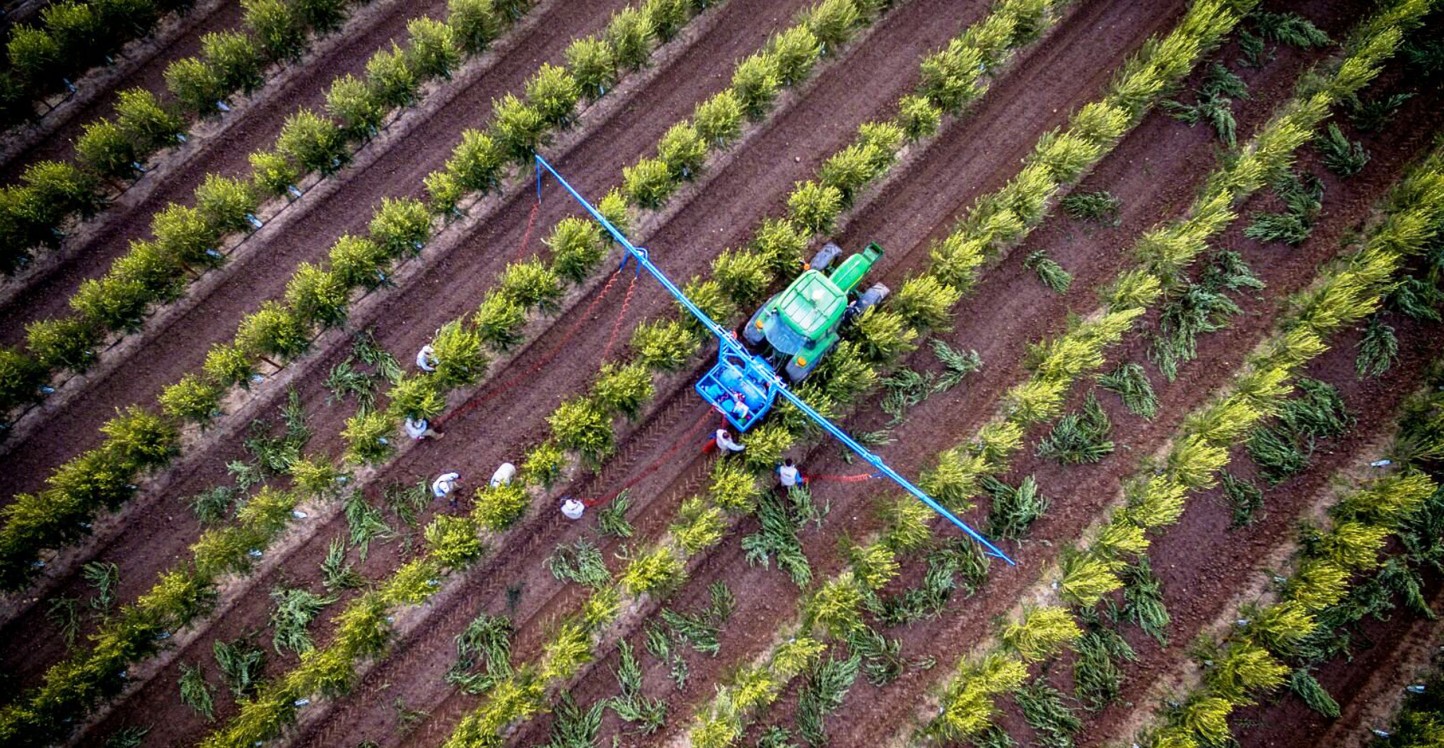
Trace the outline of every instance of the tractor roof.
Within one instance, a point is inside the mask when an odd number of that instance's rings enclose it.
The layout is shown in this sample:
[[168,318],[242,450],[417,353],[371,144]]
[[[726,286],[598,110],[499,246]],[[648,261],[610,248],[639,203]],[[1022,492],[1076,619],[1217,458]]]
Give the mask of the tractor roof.
[[809,339],[814,339],[824,333],[841,315],[847,303],[846,294],[824,274],[815,270],[808,270],[796,279],[778,296],[776,304],[782,317],[795,331]]

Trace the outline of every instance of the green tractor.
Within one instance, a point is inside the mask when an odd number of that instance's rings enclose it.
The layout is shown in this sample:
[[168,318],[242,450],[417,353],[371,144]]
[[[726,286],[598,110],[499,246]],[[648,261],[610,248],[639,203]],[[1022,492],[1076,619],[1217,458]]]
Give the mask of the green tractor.
[[785,372],[791,382],[800,382],[810,374],[839,339],[840,328],[883,300],[890,293],[886,286],[876,283],[861,294],[853,294],[863,277],[884,252],[876,243],[869,244],[862,252],[851,255],[829,274],[824,272],[843,251],[836,243],[827,242],[800,275],[784,290],[764,303],[744,327],[743,338],[754,349],[766,342],[775,354],[770,357],[775,365],[786,359]]

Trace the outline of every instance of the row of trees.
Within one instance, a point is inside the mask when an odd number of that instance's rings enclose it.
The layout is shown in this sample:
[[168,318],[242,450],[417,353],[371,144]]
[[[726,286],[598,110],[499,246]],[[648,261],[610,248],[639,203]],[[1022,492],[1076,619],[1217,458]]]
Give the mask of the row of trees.
[[[359,414],[348,421],[344,436],[349,446],[344,459],[353,464],[376,464],[389,458],[401,419],[411,416],[435,416],[444,406],[446,392],[477,382],[485,373],[489,347],[501,353],[520,341],[520,328],[530,311],[555,312],[561,296],[563,279],[577,283],[598,266],[607,246],[593,225],[573,221],[550,241],[557,255],[551,268],[537,258],[511,264],[473,316],[445,324],[433,344],[443,365],[426,377],[405,377],[392,386],[387,410]],[[530,501],[528,488],[550,483],[559,474],[560,456],[540,451],[527,460],[516,483],[488,490],[470,517],[438,517],[425,531],[431,546],[427,554],[403,566],[375,593],[353,603],[342,615],[374,606],[383,613],[398,606],[418,604],[436,592],[443,577],[465,569],[485,552],[481,539],[483,531],[499,532],[514,523]],[[380,652],[380,648],[339,638],[325,649],[303,656],[301,666],[264,689],[254,701],[247,703],[238,719],[208,739],[210,745],[238,745],[278,733],[294,716],[296,694],[337,695],[349,687],[357,663]],[[515,120],[533,120],[546,107],[559,80],[564,90],[568,71],[548,65],[529,82],[527,101],[498,102],[498,119],[487,132],[468,132],[445,170],[429,176],[427,186],[440,184],[439,174],[465,175],[495,143],[509,143],[502,152],[502,165],[524,164],[552,129],[572,122],[575,114],[561,117],[553,107],[542,132],[516,139],[505,111],[522,112]],[[705,5],[655,0],[640,10],[627,9],[614,16],[604,44],[636,37],[628,29],[645,19],[640,40],[647,55],[663,42],[658,27],[671,36]],[[494,689],[529,694],[537,677],[555,677],[581,664],[576,646],[563,644],[539,671],[520,669]],[[609,616],[607,599],[598,598],[580,620],[601,622]],[[603,201],[602,209],[625,224],[625,205],[616,193]],[[468,184],[469,192],[496,190],[506,173],[493,171],[490,178]],[[455,213],[458,205],[437,199],[426,209],[429,213]],[[561,629],[571,640],[586,633],[567,622]],[[628,70],[641,66],[634,54]],[[680,12],[679,22],[662,22]],[[579,99],[568,97],[574,108]]]
[[[248,387],[262,362],[279,363],[303,354],[318,331],[342,323],[354,289],[368,290],[386,282],[393,264],[419,253],[432,236],[434,210],[418,199],[385,200],[375,213],[368,237],[343,237],[331,248],[329,269],[303,263],[290,283],[284,300],[266,302],[261,309],[242,320],[233,341],[212,347],[201,370],[166,388],[160,398],[161,408],[174,425],[189,422],[205,426],[218,414],[220,400],[233,386]],[[70,542],[63,522],[48,520],[43,507],[27,507],[36,497],[21,497],[0,530],[0,567],[14,567],[8,584],[22,584],[36,571],[29,561],[43,549]],[[296,115],[277,141],[299,162],[317,138],[304,137],[296,132],[324,132],[332,126],[319,118]],[[205,226],[199,209],[173,207],[157,217],[157,221],[175,215],[176,234],[193,240],[175,242],[191,249],[201,244],[183,229],[198,231]],[[514,332],[524,319],[524,309],[502,303],[494,314],[497,329]],[[94,349],[67,343],[63,350],[76,352],[71,358],[83,362],[94,358]],[[71,320],[35,323],[31,331],[55,327],[59,333]],[[20,372],[24,366],[15,355],[4,355],[0,362]],[[510,291],[531,294],[522,281],[517,280]],[[524,165],[530,157],[516,154],[511,162]],[[88,512],[98,511],[101,505],[83,502]],[[56,471],[59,475],[71,468],[69,463]],[[313,129],[307,121],[324,123]],[[229,182],[238,190],[243,183]]]
[[[1146,234],[1137,244],[1143,267],[1123,273],[1108,294],[1109,309],[1155,302],[1166,288],[1176,288],[1188,264],[1206,249],[1208,237],[1217,235],[1237,217],[1230,207],[1264,186],[1270,176],[1289,169],[1294,151],[1309,140],[1309,133],[1328,114],[1329,104],[1362,89],[1392,53],[1399,39],[1399,27],[1409,25],[1422,16],[1419,7],[1399,14],[1385,12],[1365,26],[1345,59],[1333,69],[1354,71],[1351,89],[1338,86],[1339,76],[1307,77],[1299,92],[1258,134],[1235,161],[1213,173],[1203,194],[1194,203],[1187,218]],[[1258,357],[1253,371],[1239,378],[1236,396],[1222,400],[1187,422],[1209,428],[1180,435],[1162,473],[1151,472],[1127,486],[1128,508],[1115,513],[1089,549],[1067,556],[1058,585],[1066,601],[1086,609],[1125,584],[1126,558],[1147,553],[1146,531],[1178,520],[1186,493],[1213,485],[1212,475],[1228,460],[1227,446],[1242,438],[1269,408],[1260,398],[1281,398],[1288,390],[1282,385],[1303,362],[1322,351],[1319,331],[1281,336],[1273,358]],[[991,702],[982,705],[960,697],[954,701],[944,700],[944,710],[927,729],[955,738],[974,734],[991,723]],[[970,693],[966,680],[953,680],[946,693],[964,695]],[[974,481],[984,473],[968,470],[958,475]],[[1318,92],[1325,88],[1333,94],[1321,98]],[[981,439],[977,451],[985,449]]]
[[[1044,217],[1052,194],[1083,175],[1139,119],[1151,102],[1119,95],[1147,81],[1158,90],[1187,74],[1201,49],[1211,47],[1238,19],[1215,4],[1197,4],[1168,40],[1189,39],[1194,46],[1181,62],[1169,57],[1169,40],[1150,48],[1154,52],[1128,63],[1115,80],[1109,98],[1081,109],[1069,130],[1044,136],[1020,173],[997,192],[980,198],[972,214],[933,248],[930,267],[904,285],[887,313],[862,322],[856,342],[858,350],[875,360],[858,367],[844,355],[836,359],[841,382],[854,382],[866,389],[877,374],[869,369],[901,355],[924,333],[947,323],[951,308],[973,282],[984,263],[1011,248]],[[1115,341],[1140,310],[1123,309],[1081,326],[1039,353],[1038,380],[1010,392],[1008,417],[983,429],[976,446],[947,452],[940,467],[924,476],[924,487],[956,511],[963,511],[982,476],[1002,466],[1008,455],[1020,447],[1024,424],[1038,423],[1057,413],[1071,377],[1091,362],[1101,365],[1101,348]],[[877,592],[898,570],[898,554],[920,549],[928,537],[929,511],[906,498],[890,511],[891,524],[879,540],[854,552],[855,566],[825,583],[803,608],[803,632],[816,629],[848,643],[867,627],[862,615]],[[702,719],[692,735],[714,729],[712,722]],[[746,723],[735,723],[731,734],[739,736]]]
[[[403,53],[398,49],[377,53],[364,82],[348,76],[334,83],[327,105],[335,120],[304,109],[288,117],[271,150],[251,154],[252,172],[248,179],[209,175],[196,190],[194,207],[172,203],[152,218],[153,239],[133,242],[128,253],[117,260],[106,275],[86,282],[70,300],[74,315],[64,319],[34,321],[27,328],[27,352],[5,349],[0,354],[18,375],[0,403],[1,411],[39,399],[50,373],[64,369],[81,372],[95,360],[97,346],[110,335],[137,331],[152,308],[179,299],[191,277],[224,261],[220,248],[230,237],[260,226],[255,214],[264,199],[298,194],[295,185],[309,174],[331,175],[349,161],[352,146],[372,135],[381,118],[396,105],[384,96],[398,75],[414,88],[426,80],[447,74],[460,58],[462,47],[452,26],[421,17],[407,24],[412,43]],[[483,26],[481,32],[462,24],[478,51],[505,27],[506,20],[525,11],[525,2],[495,7],[489,0],[451,0],[452,14],[467,24]],[[64,171],[75,190],[57,204],[88,204],[80,186],[98,184],[91,169],[50,163],[31,168]],[[376,266],[387,259],[376,254],[360,258],[347,254],[348,271],[363,274],[370,286],[385,279]],[[336,92],[358,95],[377,117],[369,130],[348,125],[355,103]],[[328,278],[309,278],[334,307],[339,286],[324,287]],[[391,67],[381,71],[374,61],[384,58]],[[27,353],[34,363],[20,361]]]
[[[22,185],[5,187],[0,203],[0,272],[10,274],[29,263],[36,248],[57,246],[69,221],[77,216],[88,219],[104,202],[114,183],[135,178],[143,171],[142,165],[151,155],[182,141],[191,119],[218,114],[223,101],[236,93],[249,94],[264,84],[268,65],[297,61],[312,34],[321,35],[337,30],[351,0],[308,0],[288,3],[277,0],[255,0],[245,4],[241,29],[203,34],[199,56],[182,58],[171,63],[164,74],[169,97],[138,87],[119,92],[113,118],[101,117],[87,124],[75,143],[75,162],[45,160],[31,166],[22,177]],[[50,6],[46,11],[83,9],[91,7],[68,1]],[[288,40],[282,48],[267,42],[278,35]],[[79,41],[85,35],[70,34]]]
[[[374,63],[365,82],[348,76],[335,82],[327,106],[335,120],[304,109],[288,117],[271,150],[251,154],[252,173],[245,179],[210,174],[194,193],[194,207],[171,203],[152,218],[153,239],[134,242],[103,277],[87,281],[69,301],[74,314],[68,318],[36,321],[27,326],[27,350],[0,349],[0,366],[13,376],[0,394],[0,413],[39,399],[51,374],[59,370],[83,371],[95,361],[99,344],[112,334],[136,332],[153,307],[179,299],[192,277],[225,261],[220,248],[232,237],[261,225],[255,215],[265,199],[297,194],[295,185],[312,172],[330,176],[349,160],[352,147],[375,132],[348,124],[354,112],[338,92],[359,96],[375,114],[375,124],[396,105],[382,102],[392,76],[400,74],[414,86],[443,74],[437,59],[459,60],[462,35],[452,26],[422,17],[408,24],[412,44],[404,51],[379,52],[373,60],[384,58],[394,64],[389,72],[376,72]],[[451,0],[451,12],[472,48],[480,50],[528,7],[521,1],[495,5],[489,0]],[[385,280],[384,267],[393,259],[350,242],[337,258],[349,285],[371,288]],[[63,163],[32,166],[30,170],[65,175],[68,191],[56,196],[54,184],[41,191],[55,205],[94,205],[85,189],[98,183],[91,171]],[[323,296],[321,313],[333,316],[345,308],[343,288],[312,271],[303,283],[312,294]],[[406,210],[382,206],[388,222]]]
[[[45,688],[26,706],[12,709],[1,724],[43,740],[67,728],[56,715],[71,715],[114,693],[121,682],[116,676],[127,664],[154,652],[155,626],[134,623],[166,621],[166,632],[208,613],[208,607],[193,605],[182,610],[168,602],[174,599],[212,599],[219,574],[246,570],[253,552],[266,547],[287,524],[296,499],[290,494],[276,494],[291,499],[285,507],[249,518],[244,512],[236,526],[207,532],[194,546],[195,558],[192,566],[164,577],[154,593],[140,601],[136,621],[123,621],[104,633],[104,641],[145,642],[147,646],[125,646],[88,653],[75,663],[79,669],[60,666],[48,673]],[[425,530],[433,562],[410,565],[399,572],[393,583],[356,604],[357,609],[374,607],[378,600],[392,606],[432,594],[441,571],[464,567],[483,552],[475,522],[443,516]],[[416,251],[425,241],[430,212],[418,201],[400,201],[383,206],[372,226],[372,238],[346,237],[332,251],[333,263],[348,268],[346,274],[374,285],[378,278],[354,260]],[[224,389],[215,381],[246,383],[252,370],[238,344],[212,353],[203,376],[191,375],[166,391],[161,404],[171,418],[204,424],[217,414],[218,398]],[[475,380],[486,368],[458,324],[445,327],[435,343],[444,363],[435,376],[455,387]],[[334,285],[318,279],[321,269],[304,266],[288,295],[288,301],[314,319],[344,319],[345,288],[337,298],[317,293],[301,293],[298,288],[326,288]],[[299,489],[317,498],[334,498],[344,473],[316,460],[297,460],[289,470]],[[278,339],[299,347],[305,342],[304,333],[284,318],[284,309],[256,316],[247,336],[254,344]],[[430,397],[414,383],[397,387],[392,393],[392,413],[397,420]],[[384,643],[384,637],[373,637],[375,618],[356,614],[354,658],[376,653],[369,646]],[[501,283],[509,298],[537,299],[529,274],[512,270]],[[587,272],[605,250],[598,235],[587,235],[595,245],[584,249],[573,239],[572,247],[596,258],[572,269]],[[375,436],[394,431],[395,421],[382,415]],[[363,412],[359,420],[377,423],[376,415]],[[269,507],[274,501],[253,502],[247,506]],[[264,527],[255,527],[252,519],[264,520]],[[162,604],[146,607],[152,597]],[[172,589],[173,594],[159,595],[161,589]]]
[[7,69],[0,73],[0,127],[8,128],[36,116],[35,102],[64,88],[90,68],[110,62],[126,43],[149,34],[165,16],[172,13],[185,14],[193,5],[193,0],[63,0],[40,10],[38,23],[20,23],[11,28],[6,44]]
[[[1417,468],[1438,468],[1437,460],[1426,459],[1416,464],[1410,457],[1421,456],[1412,446],[1425,446],[1425,451],[1439,451],[1438,413],[1442,401],[1438,392],[1425,392],[1407,405],[1394,451],[1400,458],[1395,475],[1370,480],[1329,509],[1330,527],[1309,529],[1306,542],[1292,562],[1293,572],[1278,586],[1278,598],[1268,605],[1248,605],[1241,613],[1247,624],[1201,646],[1203,682],[1165,711],[1162,726],[1143,735],[1142,744],[1165,748],[1188,748],[1225,743],[1233,739],[1228,723],[1229,713],[1286,684],[1312,708],[1338,718],[1339,707],[1309,671],[1338,655],[1333,641],[1375,608],[1354,598],[1354,593],[1375,582],[1390,593],[1398,592],[1416,612],[1433,617],[1427,606],[1419,609],[1420,567],[1426,567],[1441,551],[1441,538],[1429,529],[1444,507],[1444,493],[1430,476]],[[1389,541],[1396,533],[1404,541],[1394,546]]]

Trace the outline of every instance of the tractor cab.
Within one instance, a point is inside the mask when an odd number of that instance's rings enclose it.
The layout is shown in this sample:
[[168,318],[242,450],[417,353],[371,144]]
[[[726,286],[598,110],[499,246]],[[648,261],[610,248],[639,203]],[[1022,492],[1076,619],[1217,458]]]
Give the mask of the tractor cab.
[[823,357],[839,340],[840,326],[886,298],[889,289],[877,283],[854,299],[852,293],[866,273],[883,254],[883,249],[873,242],[861,252],[851,255],[829,274],[824,272],[843,251],[837,244],[828,242],[788,287],[765,303],[752,317],[742,331],[745,342],[754,347],[767,346],[772,362],[784,370],[792,382],[800,382],[815,369]]

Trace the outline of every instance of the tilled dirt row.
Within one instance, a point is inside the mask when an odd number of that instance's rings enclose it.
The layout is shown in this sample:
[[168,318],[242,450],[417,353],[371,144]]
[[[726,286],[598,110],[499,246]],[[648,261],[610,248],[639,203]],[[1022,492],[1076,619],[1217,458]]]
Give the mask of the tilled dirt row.
[[[244,255],[233,259],[220,276],[206,276],[187,298],[168,311],[164,329],[152,329],[127,346],[123,362],[94,375],[81,393],[47,414],[46,428],[6,447],[0,481],[5,496],[34,489],[55,465],[100,441],[97,429],[117,405],[152,402],[164,386],[200,367],[211,344],[231,338],[240,319],[268,299],[279,298],[300,261],[320,262],[339,235],[364,233],[374,210],[384,197],[422,196],[422,177],[445,164],[464,129],[486,123],[492,100],[508,92],[522,91],[525,81],[543,61],[562,62],[565,48],[572,40],[598,30],[613,12],[625,4],[619,0],[589,0],[583,3],[556,3],[543,22],[528,28],[474,85],[458,90],[444,89],[424,106],[405,113],[406,137],[384,149],[375,143],[357,155],[358,164],[318,184],[303,202],[282,212],[252,237]],[[348,60],[331,58],[337,74]],[[246,153],[226,153],[244,163]],[[317,79],[327,84],[335,75],[327,74]]]
[[[102,213],[73,230],[62,245],[36,260],[45,267],[24,279],[23,286],[0,288],[0,317],[10,322],[0,334],[0,342],[12,346],[25,340],[23,325],[35,320],[69,315],[68,301],[84,280],[103,276],[115,260],[127,252],[132,240],[151,238],[151,218],[168,204],[194,205],[194,190],[211,173],[235,177],[250,175],[248,154],[271,148],[287,116],[303,106],[324,112],[326,90],[334,78],[347,73],[364,76],[365,64],[374,51],[389,47],[390,41],[405,42],[407,20],[424,15],[444,18],[446,6],[440,0],[422,4],[380,0],[355,8],[345,27],[334,34],[315,40],[304,64],[289,64],[275,71],[258,92],[234,105],[232,111],[218,119],[194,124],[189,142],[163,153],[155,167],[103,209]],[[73,133],[54,136],[26,156],[25,163],[11,162],[1,174],[9,183],[26,164],[42,158],[71,158]],[[241,10],[238,3],[225,4],[235,16],[231,25],[239,24]],[[91,117],[112,114],[113,103]],[[77,130],[89,120],[76,121]],[[154,84],[164,89],[163,78]]]
[[240,3],[227,0],[203,2],[180,18],[172,16],[162,21],[157,31],[138,43],[133,42],[125,49],[126,56],[117,58],[116,65],[108,68],[95,68],[74,81],[80,91],[34,124],[21,125],[1,137],[0,184],[14,184],[23,170],[23,166],[36,160],[58,157],[68,151],[71,142],[83,132],[83,126],[96,118],[112,114],[118,91],[141,86],[154,91],[164,87],[164,69],[174,60],[198,54],[203,34],[235,28],[243,18]]
[[[989,273],[972,299],[963,303],[955,317],[960,327],[947,337],[956,346],[982,349],[985,368],[952,393],[933,397],[928,414],[920,408],[910,412],[905,430],[920,439],[900,438],[898,445],[879,448],[883,457],[909,475],[931,462],[922,460],[981,423],[991,409],[989,396],[1020,375],[1005,363],[1020,357],[1023,340],[1035,339],[1062,325],[1063,304],[1042,304],[1045,294],[1032,292],[1038,281],[1013,261]],[[1109,248],[1123,249],[1137,232],[1154,224],[1159,213],[1180,210],[1203,173],[1212,147],[1206,135],[1199,136],[1162,117],[1150,118],[1107,159],[1085,189],[1107,188],[1124,197],[1124,228],[1104,242],[1076,242],[1074,236],[1054,236],[1041,244],[1051,252],[1071,242],[1089,248],[1103,244],[1092,276],[1081,274],[1074,287],[1085,289],[1116,272],[1127,258]],[[688,712],[700,699],[710,697],[714,674],[727,672],[736,662],[747,661],[771,641],[780,615],[787,619],[795,608],[796,589],[782,575],[747,567],[735,539],[756,528],[750,519],[724,546],[702,562],[702,567],[671,604],[681,610],[703,607],[708,583],[725,577],[739,593],[740,608],[723,634],[723,658],[692,660],[692,678],[682,695],[673,695],[665,673],[652,664],[648,675],[649,695],[666,695],[671,713]],[[834,507],[822,534],[809,531],[803,535],[817,577],[837,570],[834,544],[844,532],[858,538],[874,523],[867,498],[884,489],[874,484],[821,484],[814,493]],[[1145,153],[1168,154],[1173,174],[1160,166],[1148,181],[1176,186],[1177,194],[1155,196],[1150,183],[1128,192],[1123,185]],[[615,692],[610,671],[616,666],[614,655],[597,666],[570,691],[584,704]],[[820,474],[847,474],[860,472],[835,457],[836,449],[830,446],[814,451],[806,464]],[[1304,60],[1297,59],[1263,71],[1280,91],[1287,91]],[[884,427],[886,418],[868,411],[844,424],[854,434]],[[515,738],[519,746],[543,740],[543,723]],[[1255,112],[1241,112],[1242,133],[1269,111],[1265,105]],[[907,364],[907,368],[928,369],[931,354],[923,352]],[[1073,233],[1071,229],[1040,229],[1040,236]],[[885,204],[862,212],[889,215]],[[1012,78],[993,92],[1004,97]],[[844,234],[863,232],[856,221]],[[997,300],[1025,299],[1016,307]],[[1018,80],[1040,80],[1036,71]],[[1011,354],[1002,347],[1007,340],[1014,348]],[[1032,242],[1014,253],[1035,248]],[[857,711],[871,719],[872,711]]]
[[[185,547],[200,533],[193,517],[181,507],[168,501],[173,497],[183,497],[210,486],[229,482],[224,463],[244,456],[242,444],[247,435],[243,420],[222,439],[171,468],[176,482],[166,486],[164,498],[155,496],[124,523],[124,531],[100,552],[121,565],[122,599],[130,599],[148,589],[157,571],[190,555]],[[349,344],[292,365],[312,372],[314,376],[296,375],[297,389],[314,430],[326,435],[311,447],[333,455],[340,452],[338,435],[347,416],[354,412],[351,404],[328,406],[323,380],[329,367],[349,354]],[[694,60],[741,57],[760,44],[771,29],[763,26],[749,32],[745,27],[766,11],[757,3],[744,2],[723,18],[726,22],[719,31],[706,37]],[[662,72],[664,76],[646,89],[644,95],[658,102],[665,100],[658,92],[674,91],[669,111],[653,107],[659,118],[669,114],[679,118],[695,104],[694,91],[684,90],[679,83],[696,77],[685,61]],[[658,131],[650,142],[639,137],[630,151],[624,152],[611,129],[602,131],[597,141],[583,141],[588,147],[614,152],[617,159],[634,160],[673,119],[665,119],[649,126]],[[488,287],[508,255],[501,254],[485,258],[493,264],[466,272],[480,290]],[[264,394],[258,411],[272,416],[270,405],[285,402],[285,391],[277,387]],[[779,22],[787,18],[791,8],[769,4]],[[7,624],[7,629],[19,630],[28,624],[24,615]],[[387,300],[391,306],[403,306],[415,300],[404,297]],[[465,301],[473,306],[481,291],[469,291]],[[79,579],[67,580],[65,588],[78,590]],[[353,317],[352,324],[363,328],[370,320]],[[16,655],[29,662],[34,655],[21,652]],[[451,248],[465,253],[468,245]],[[37,609],[29,611],[31,617],[41,615]]]

